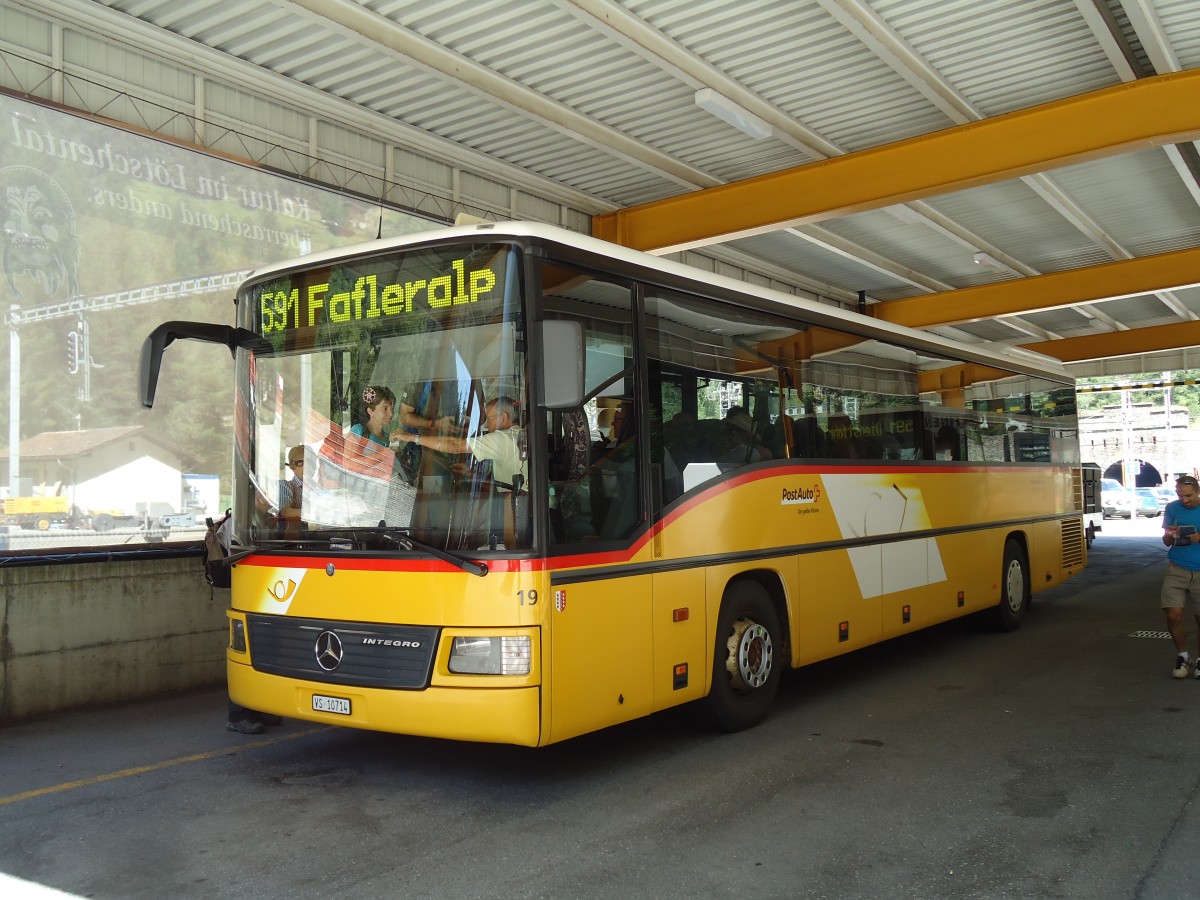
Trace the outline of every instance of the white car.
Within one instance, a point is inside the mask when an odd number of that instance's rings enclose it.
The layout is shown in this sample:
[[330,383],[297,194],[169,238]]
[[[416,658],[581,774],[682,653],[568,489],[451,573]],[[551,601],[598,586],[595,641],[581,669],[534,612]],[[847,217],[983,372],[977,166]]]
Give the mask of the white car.
[[1138,502],[1134,493],[1124,489],[1103,490],[1102,497],[1102,514],[1104,518],[1119,518],[1132,519],[1137,508]]
[[1155,490],[1148,488],[1138,488],[1134,491],[1135,503],[1134,510],[1136,515],[1151,518],[1157,517],[1163,514],[1164,507],[1159,500]]

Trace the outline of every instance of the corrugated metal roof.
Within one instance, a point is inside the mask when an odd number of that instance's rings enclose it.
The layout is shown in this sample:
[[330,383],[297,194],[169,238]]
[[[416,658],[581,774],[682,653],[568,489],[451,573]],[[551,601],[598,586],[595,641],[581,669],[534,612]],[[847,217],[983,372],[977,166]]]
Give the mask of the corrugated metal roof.
[[[97,4],[326,94],[349,112],[360,107],[482,153],[595,200],[595,211],[644,203],[895,142],[1172,70],[1200,67],[1200,3],[1187,0],[1077,2],[1054,0],[552,0],[281,0],[97,0]],[[728,249],[793,275],[795,285],[826,285],[839,303],[851,303],[858,290],[883,300],[1196,247],[1200,241],[1200,159],[1193,144],[1174,151],[1154,148],[936,197],[907,207],[915,225],[880,210],[823,221],[816,230],[779,231],[729,242]],[[1071,309],[954,327],[980,340],[1025,342],[1038,328],[1061,334],[1094,332],[1096,320]],[[1195,291],[1181,290],[1176,313],[1155,296],[1097,303],[1095,308],[1133,328],[1196,316]],[[775,125],[772,136],[758,141],[696,107],[692,95],[701,86],[742,101]],[[1001,259],[1010,272],[983,269],[974,262],[977,250]],[[48,0],[63,16],[84,0]],[[1159,30],[1138,25],[1156,16]]]

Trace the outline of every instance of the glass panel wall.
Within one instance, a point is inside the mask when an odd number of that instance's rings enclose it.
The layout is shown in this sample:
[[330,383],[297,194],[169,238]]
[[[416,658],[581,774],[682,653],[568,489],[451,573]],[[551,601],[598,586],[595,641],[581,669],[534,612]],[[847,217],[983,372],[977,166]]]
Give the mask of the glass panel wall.
[[233,369],[231,357],[218,347],[185,341],[166,355],[154,411],[139,407],[134,382],[141,341],[156,324],[173,319],[234,323],[233,297],[238,284],[254,267],[329,248],[436,227],[436,223],[349,196],[0,94],[4,149],[0,167],[2,303],[10,339],[0,345],[0,388],[8,412],[0,479],[9,552],[102,546],[141,547],[164,540],[196,541],[205,516],[221,514],[230,502]]

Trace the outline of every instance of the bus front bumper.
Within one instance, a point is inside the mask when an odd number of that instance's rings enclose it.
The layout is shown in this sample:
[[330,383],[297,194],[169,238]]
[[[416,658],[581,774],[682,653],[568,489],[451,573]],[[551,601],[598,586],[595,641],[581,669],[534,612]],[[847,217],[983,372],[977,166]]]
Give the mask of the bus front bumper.
[[421,690],[391,690],[330,685],[256,672],[251,666],[229,659],[226,667],[230,699],[248,709],[324,724],[402,734],[459,740],[537,746],[541,738],[541,692],[539,686],[504,687],[431,687]]

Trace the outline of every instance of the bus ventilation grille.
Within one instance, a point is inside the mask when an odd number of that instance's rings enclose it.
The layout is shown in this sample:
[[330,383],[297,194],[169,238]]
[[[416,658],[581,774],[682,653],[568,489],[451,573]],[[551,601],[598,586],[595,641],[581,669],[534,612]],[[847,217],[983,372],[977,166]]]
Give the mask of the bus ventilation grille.
[[437,628],[427,627],[345,622],[263,615],[247,615],[252,666],[258,671],[329,684],[398,689],[422,689],[428,686],[438,634]]
[[1062,534],[1062,560],[1064,569],[1079,568],[1083,566],[1085,541],[1081,518],[1061,522]]

